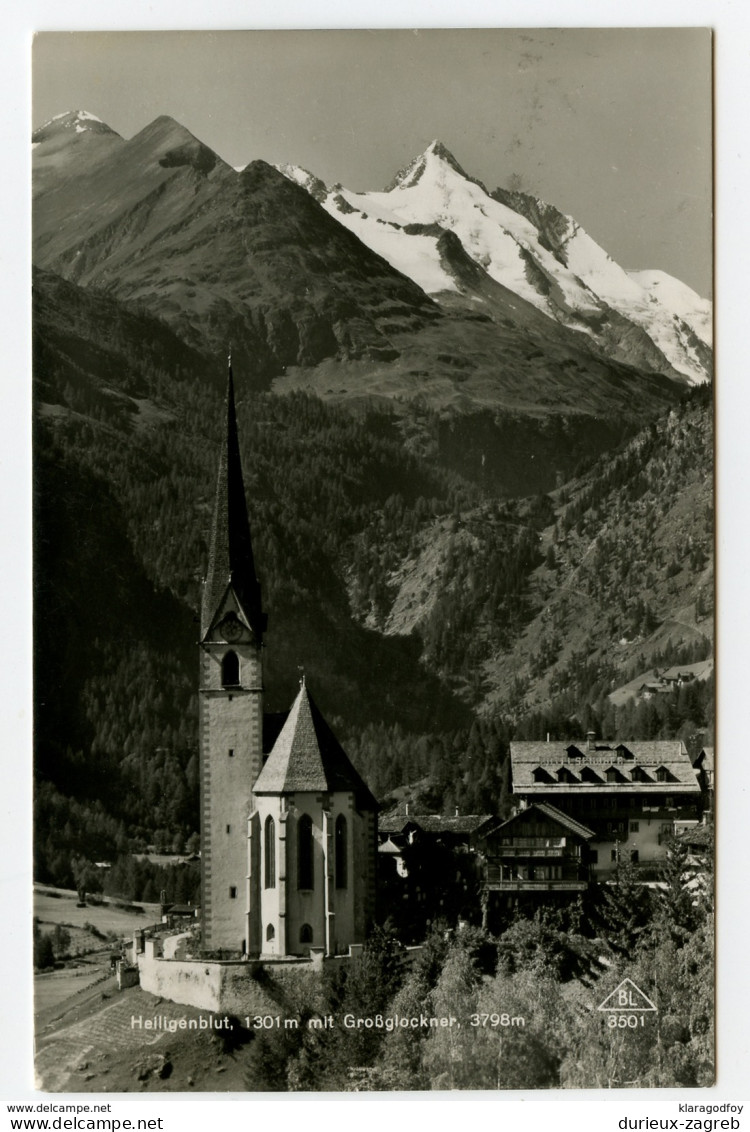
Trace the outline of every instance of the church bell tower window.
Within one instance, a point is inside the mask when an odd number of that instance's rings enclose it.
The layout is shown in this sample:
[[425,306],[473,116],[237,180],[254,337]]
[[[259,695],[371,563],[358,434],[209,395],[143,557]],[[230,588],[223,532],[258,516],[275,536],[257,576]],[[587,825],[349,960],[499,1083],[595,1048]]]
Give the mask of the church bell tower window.
[[221,672],[222,686],[227,687],[237,687],[240,683],[240,668],[238,655],[233,651],[229,651],[223,656],[221,664]]

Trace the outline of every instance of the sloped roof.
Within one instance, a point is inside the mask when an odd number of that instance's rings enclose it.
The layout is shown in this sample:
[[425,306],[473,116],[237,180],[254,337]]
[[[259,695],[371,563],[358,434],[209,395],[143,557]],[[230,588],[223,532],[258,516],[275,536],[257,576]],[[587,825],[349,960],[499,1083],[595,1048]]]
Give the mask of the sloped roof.
[[708,746],[701,749],[695,761],[694,766],[710,771],[714,770],[714,746]]
[[714,667],[714,661],[712,657],[698,662],[674,666],[660,673],[661,680],[673,680],[685,675],[691,676],[696,679],[705,679],[710,675]]
[[[619,792],[644,789],[663,790],[665,784],[654,780],[654,771],[661,766],[673,777],[670,786],[683,791],[698,791],[696,776],[685,747],[681,740],[642,741],[638,740],[615,740],[611,744],[600,742],[588,747],[584,740],[577,744],[584,757],[571,758],[568,753],[570,741],[511,742],[511,763],[513,791],[544,793],[559,791],[601,792],[614,787]],[[586,768],[600,774],[612,767],[622,771],[624,782],[596,784],[581,777]],[[534,779],[534,772],[538,767],[554,775],[563,766],[570,770],[573,778],[564,782],[540,783]],[[652,781],[638,782],[637,771],[644,770]],[[625,757],[618,748],[626,748],[630,757]]]
[[220,458],[207,570],[201,606],[201,636],[204,640],[214,618],[224,602],[229,586],[233,590],[255,636],[260,641],[265,625],[265,618],[262,612],[260,586],[256,577],[241,462],[235,407],[233,378],[230,364],[226,400],[226,439]]
[[378,829],[380,833],[394,834],[402,833],[410,826],[416,828],[419,823],[418,817],[407,816],[401,811],[394,811],[392,810],[379,815],[378,822]]
[[594,831],[564,813],[551,804],[544,802],[535,802],[491,830],[493,836],[503,830],[508,826],[517,822],[532,811],[538,811],[546,817],[567,829],[572,833],[586,840],[596,837]]
[[701,824],[683,831],[676,836],[676,840],[687,844],[693,847],[703,849],[707,849],[712,845],[713,831],[705,825]]
[[426,815],[411,815],[407,816],[402,812],[392,811],[379,817],[378,828],[381,833],[400,833],[410,825],[432,834],[446,833],[465,834],[473,833],[485,823],[491,820],[491,815],[462,815],[446,816],[430,814]]
[[534,803],[532,807],[526,808],[534,808],[542,812],[549,818],[558,822],[573,832],[586,839],[591,838],[595,836],[594,832],[584,825],[558,809],[554,806],[548,803],[541,802],[539,803]]
[[490,819],[490,815],[461,815],[451,816],[429,815],[415,819],[426,832],[435,833],[445,832],[456,833],[473,833]]
[[253,794],[274,794],[300,792],[354,792],[358,806],[364,809],[377,809],[377,802],[353,766],[314,702],[303,680],[299,694],[264,766],[253,787]]

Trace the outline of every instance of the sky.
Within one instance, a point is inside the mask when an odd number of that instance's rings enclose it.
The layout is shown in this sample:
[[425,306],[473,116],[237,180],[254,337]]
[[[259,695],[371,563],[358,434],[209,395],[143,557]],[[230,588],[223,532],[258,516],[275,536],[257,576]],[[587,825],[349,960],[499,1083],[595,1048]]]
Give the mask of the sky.
[[239,31],[199,32],[47,32],[36,35],[33,54],[33,125],[72,108],[91,111],[128,139],[162,113],[172,116],[235,167],[255,159],[300,164],[330,184],[339,182],[356,191],[385,188],[397,171],[439,137],[468,173],[487,185],[523,189],[569,213],[626,269],[658,268],[676,276],[707,298],[711,293],[711,33],[705,28],[677,28]]

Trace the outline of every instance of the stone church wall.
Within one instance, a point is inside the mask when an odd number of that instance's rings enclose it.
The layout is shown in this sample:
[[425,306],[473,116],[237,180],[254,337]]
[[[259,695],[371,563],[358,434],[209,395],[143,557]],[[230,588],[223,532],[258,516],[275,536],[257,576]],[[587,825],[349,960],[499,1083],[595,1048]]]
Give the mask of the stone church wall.
[[323,955],[315,956],[308,960],[270,962],[209,962],[197,960],[170,960],[147,953],[138,956],[141,988],[150,993],[184,1005],[188,1005],[216,1014],[236,1016],[242,1020],[247,1016],[262,1015],[297,1017],[303,1012],[323,1008],[320,999]]

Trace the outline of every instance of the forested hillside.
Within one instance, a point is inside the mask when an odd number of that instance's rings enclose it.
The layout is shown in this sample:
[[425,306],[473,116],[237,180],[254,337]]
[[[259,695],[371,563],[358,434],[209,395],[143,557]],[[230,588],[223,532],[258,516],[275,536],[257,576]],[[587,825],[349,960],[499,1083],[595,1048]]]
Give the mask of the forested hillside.
[[[710,686],[683,702],[615,713],[606,708],[606,693],[659,654],[666,664],[711,652],[710,394],[696,392],[613,454],[587,453],[584,428],[569,418],[447,416],[421,402],[338,408],[308,393],[256,393],[237,371],[239,423],[256,561],[270,623],[264,665],[267,711],[287,710],[303,666],[321,707],[378,796],[411,783],[428,808],[505,813],[508,803],[507,745],[513,733],[535,735],[542,729],[577,733],[592,721],[606,733],[709,735],[711,722]],[[111,859],[130,846],[181,846],[198,830],[196,624],[221,436],[224,366],[183,343],[159,320],[41,272],[35,278],[35,510],[37,869],[39,879],[71,882],[72,858]],[[506,447],[491,443],[504,432]]]
[[[683,888],[686,847],[675,846],[657,888],[642,886],[625,867],[596,894],[562,909],[539,908],[533,917],[517,917],[497,938],[465,924],[453,933],[437,923],[414,962],[408,964],[397,938],[384,929],[372,934],[360,959],[325,980],[323,1013],[335,1016],[337,1027],[252,1032],[245,1087],[251,1091],[314,1091],[669,1087],[693,1088],[713,1085],[715,1069],[713,972],[714,926],[711,886],[689,897]],[[616,1016],[596,1009],[627,978],[659,1006],[625,1029]],[[418,1025],[420,1017],[447,1019],[445,1025]],[[356,1028],[356,1019],[382,1019],[371,1028]]]
[[[713,654],[713,455],[711,390],[704,387],[689,394],[678,408],[660,418],[615,451],[581,463],[587,470],[550,492],[517,499],[483,499],[478,506],[427,521],[406,546],[397,547],[386,522],[361,540],[354,563],[370,563],[370,573],[353,573],[353,606],[367,622],[388,634],[419,633],[424,645],[424,658],[474,704],[490,716],[503,715],[517,720],[551,702],[570,716],[597,702],[596,728],[623,735],[638,724],[624,711],[619,722],[599,701],[620,682],[652,667],[688,663]],[[374,544],[388,565],[374,589],[361,585],[373,573]],[[545,731],[566,725],[550,716]]]

